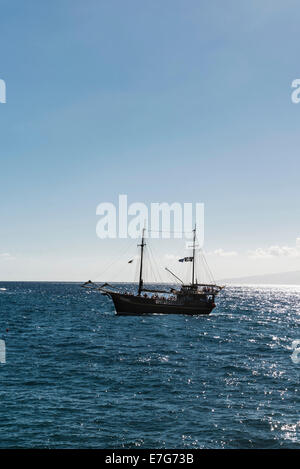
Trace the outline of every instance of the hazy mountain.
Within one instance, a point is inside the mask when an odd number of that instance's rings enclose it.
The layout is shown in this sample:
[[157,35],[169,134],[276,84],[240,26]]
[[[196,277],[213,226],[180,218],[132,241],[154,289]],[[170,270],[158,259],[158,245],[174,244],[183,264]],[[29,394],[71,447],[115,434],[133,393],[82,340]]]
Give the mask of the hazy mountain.
[[294,271],[288,272],[269,274],[257,275],[252,276],[235,278],[224,279],[217,281],[226,284],[232,283],[241,284],[286,284],[295,285],[300,284],[300,271]]

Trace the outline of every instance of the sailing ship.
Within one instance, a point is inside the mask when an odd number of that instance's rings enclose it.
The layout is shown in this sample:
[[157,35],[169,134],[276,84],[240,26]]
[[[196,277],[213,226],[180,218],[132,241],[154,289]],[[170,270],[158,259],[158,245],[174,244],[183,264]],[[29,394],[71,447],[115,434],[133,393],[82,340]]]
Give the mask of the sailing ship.
[[81,286],[85,288],[95,289],[99,291],[104,295],[110,297],[114,303],[115,309],[117,315],[169,314],[208,315],[215,307],[215,296],[225,287],[212,283],[198,283],[195,274],[196,244],[196,227],[193,232],[192,255],[179,260],[182,262],[192,262],[191,283],[185,283],[167,267],[166,270],[174,277],[181,282],[180,288],[171,288],[167,289],[157,288],[147,288],[144,283],[143,277],[144,267],[145,229],[143,229],[140,249],[139,279],[137,293],[130,293],[126,291],[116,291],[114,286],[105,283],[100,286],[90,280]]

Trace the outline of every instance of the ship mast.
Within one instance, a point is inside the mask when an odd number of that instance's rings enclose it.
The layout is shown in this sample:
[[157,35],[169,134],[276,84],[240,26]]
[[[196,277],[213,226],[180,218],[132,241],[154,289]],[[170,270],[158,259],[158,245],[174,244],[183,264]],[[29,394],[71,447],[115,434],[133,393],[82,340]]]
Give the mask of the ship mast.
[[193,255],[192,273],[192,283],[190,284],[194,285],[195,268],[195,249],[196,233],[196,224],[195,227],[193,231]]
[[138,291],[138,295],[140,295],[142,290],[143,284],[142,274],[143,272],[143,262],[144,246],[146,245],[144,242],[145,227],[144,229],[143,227],[142,236],[142,240],[140,245],[137,246],[141,247],[141,256],[140,267],[139,282]]

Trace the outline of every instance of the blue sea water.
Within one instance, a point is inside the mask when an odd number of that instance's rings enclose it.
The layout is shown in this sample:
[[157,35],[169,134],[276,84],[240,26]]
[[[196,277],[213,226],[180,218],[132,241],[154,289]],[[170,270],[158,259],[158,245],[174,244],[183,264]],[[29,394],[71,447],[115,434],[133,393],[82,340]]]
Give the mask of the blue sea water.
[[244,286],[228,287],[218,296],[216,308],[210,316],[163,316],[117,317],[111,300],[96,292],[88,291],[73,283],[2,283],[0,285],[0,338],[6,343],[6,363],[0,364],[0,448],[300,448],[299,382],[300,362],[294,341],[300,339],[300,287],[258,287]]

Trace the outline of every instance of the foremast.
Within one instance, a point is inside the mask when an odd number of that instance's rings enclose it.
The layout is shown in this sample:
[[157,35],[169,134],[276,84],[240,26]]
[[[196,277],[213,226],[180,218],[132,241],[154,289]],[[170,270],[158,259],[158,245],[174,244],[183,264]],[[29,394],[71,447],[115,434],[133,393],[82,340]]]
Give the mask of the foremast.
[[140,297],[143,287],[143,264],[144,248],[146,244],[144,241],[145,232],[145,228],[143,228],[142,235],[142,240],[140,245],[138,245],[141,249],[140,269],[139,278],[138,294]]

